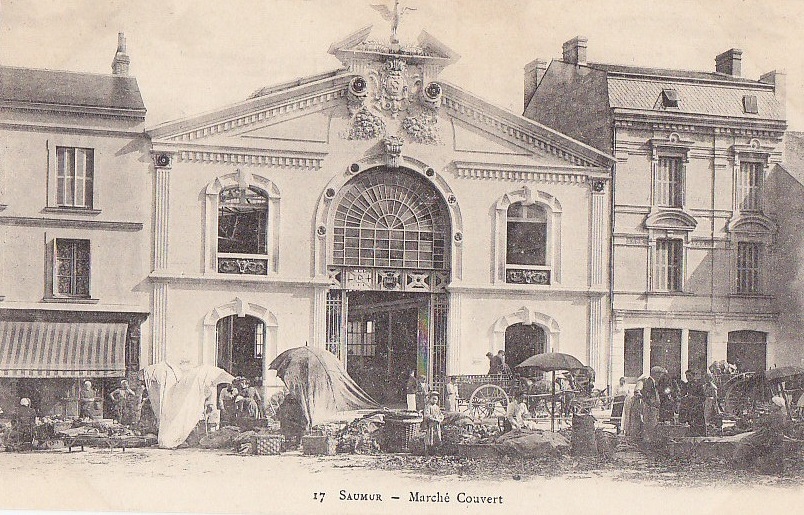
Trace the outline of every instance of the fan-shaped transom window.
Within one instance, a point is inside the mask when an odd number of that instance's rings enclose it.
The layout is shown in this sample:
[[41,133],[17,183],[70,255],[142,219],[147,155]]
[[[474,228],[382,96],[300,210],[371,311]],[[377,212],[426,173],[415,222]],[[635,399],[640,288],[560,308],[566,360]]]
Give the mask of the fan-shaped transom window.
[[334,224],[333,260],[335,265],[427,269],[447,269],[450,233],[449,218],[443,199],[430,183],[408,171],[402,169],[391,172],[383,167],[365,172],[350,182],[335,213]]
[[545,266],[547,262],[547,214],[545,208],[537,204],[525,204],[521,202],[517,202],[510,205],[507,212],[507,263],[513,265],[530,265]]
[[244,189],[236,187],[222,189],[219,196],[218,239],[218,252],[223,253],[252,254],[267,254],[267,242],[268,198],[259,190],[251,187]]

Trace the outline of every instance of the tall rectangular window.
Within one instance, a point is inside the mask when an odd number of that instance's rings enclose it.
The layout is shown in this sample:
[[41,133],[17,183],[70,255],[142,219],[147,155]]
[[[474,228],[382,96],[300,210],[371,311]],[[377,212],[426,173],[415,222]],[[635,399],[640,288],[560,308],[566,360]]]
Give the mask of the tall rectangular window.
[[90,277],[90,249],[89,240],[61,239],[55,240],[54,294],[58,296],[77,297],[89,297]]
[[636,329],[626,329],[624,336],[624,376],[635,378],[643,374],[644,332],[642,328]]
[[58,207],[74,207],[91,209],[93,205],[94,149],[64,147],[56,147],[57,166],[56,201]]
[[684,187],[683,168],[683,162],[681,158],[677,157],[660,157],[656,166],[656,174],[654,182],[654,194],[655,204],[660,206],[677,207],[683,207],[683,191]]
[[761,292],[760,273],[762,247],[760,243],[750,242],[738,242],[737,247],[737,293],[746,294],[755,294]]
[[254,359],[260,359],[263,357],[265,341],[265,329],[263,323],[257,323],[255,329],[254,354]]
[[764,165],[760,162],[741,162],[737,186],[738,206],[741,211],[762,211],[762,199]]
[[683,241],[679,239],[658,239],[656,245],[653,284],[653,289],[657,291],[682,291],[683,285],[682,277],[683,271]]

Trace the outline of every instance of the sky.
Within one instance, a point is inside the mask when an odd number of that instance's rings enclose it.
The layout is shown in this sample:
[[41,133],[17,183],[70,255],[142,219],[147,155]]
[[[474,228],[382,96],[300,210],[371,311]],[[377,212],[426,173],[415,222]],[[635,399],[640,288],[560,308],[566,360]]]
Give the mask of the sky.
[[[148,111],[147,126],[206,112],[243,100],[260,87],[338,68],[341,64],[327,52],[331,44],[370,24],[377,38],[388,38],[389,26],[370,5],[384,0],[122,0],[0,0],[0,65],[102,73],[109,73],[120,30],[126,34],[132,75],[136,76]],[[536,58],[548,59],[561,57],[561,44],[579,34],[588,37],[588,61],[696,70],[714,71],[714,56],[732,47],[743,49],[743,76],[756,79],[769,70],[783,69],[787,72],[788,122],[792,130],[804,130],[804,101],[798,93],[804,90],[804,0],[596,0],[403,0],[401,4],[416,8],[401,21],[400,38],[412,42],[423,28],[462,56],[442,73],[443,79],[514,112],[522,113],[523,66]]]

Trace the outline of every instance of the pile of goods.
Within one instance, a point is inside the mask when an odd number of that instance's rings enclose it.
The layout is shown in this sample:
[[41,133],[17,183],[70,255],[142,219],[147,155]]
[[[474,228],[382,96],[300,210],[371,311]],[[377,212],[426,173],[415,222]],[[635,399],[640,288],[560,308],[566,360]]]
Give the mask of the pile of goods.
[[385,418],[383,413],[374,413],[363,418],[355,420],[333,436],[337,437],[336,449],[338,453],[373,454],[378,454],[381,449],[381,442],[383,442],[383,431],[385,423]]

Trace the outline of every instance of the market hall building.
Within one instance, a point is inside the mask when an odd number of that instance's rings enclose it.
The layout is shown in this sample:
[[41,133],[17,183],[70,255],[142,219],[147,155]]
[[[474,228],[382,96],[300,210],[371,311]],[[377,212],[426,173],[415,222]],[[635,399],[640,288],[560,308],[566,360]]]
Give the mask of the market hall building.
[[563,44],[563,56],[549,63],[537,59],[526,67],[525,116],[568,134],[616,157],[614,172],[613,283],[612,385],[622,375],[634,380],[655,365],[665,366],[676,378],[689,368],[702,370],[715,360],[727,360],[745,371],[761,371],[773,366],[800,363],[801,339],[781,325],[800,319],[800,304],[787,283],[794,279],[801,262],[790,234],[799,218],[794,217],[802,198],[785,192],[792,177],[780,168],[785,128],[785,74],[775,70],[762,75],[758,80],[742,77],[742,50],[731,49],[715,57],[713,71],[702,72],[594,63],[587,60],[587,38],[577,37]]
[[[101,398],[149,359],[148,353],[141,357],[140,339],[148,340],[149,289],[146,282],[150,263],[150,208],[149,143],[144,133],[146,110],[135,78],[128,75],[129,60],[121,33],[110,74],[93,74],[0,66],[0,270],[0,407],[9,414],[27,396],[41,415],[78,416],[78,389],[81,382],[90,379]],[[109,417],[109,406],[102,406]]]
[[370,26],[331,46],[330,51],[344,65],[337,70],[262,89],[240,103],[201,115],[163,124],[150,130],[154,169],[154,270],[152,274],[152,358],[187,365],[199,363],[217,365],[235,374],[262,380],[266,390],[280,385],[267,364],[281,351],[304,344],[328,349],[342,360],[352,378],[385,405],[404,399],[405,378],[412,369],[438,387],[452,374],[485,374],[488,370],[487,352],[506,350],[510,366],[539,351],[570,352],[600,371],[607,370],[609,333],[609,214],[611,156],[537,123],[488,103],[441,79],[439,73],[459,57],[425,31],[412,46],[370,40]]

